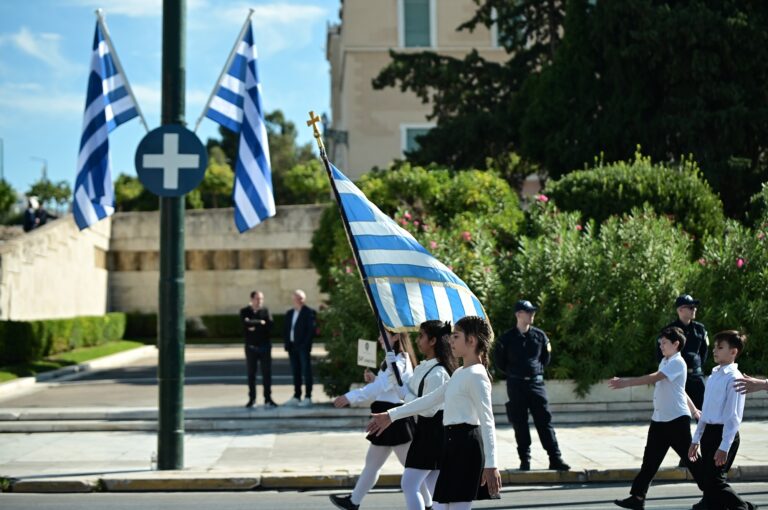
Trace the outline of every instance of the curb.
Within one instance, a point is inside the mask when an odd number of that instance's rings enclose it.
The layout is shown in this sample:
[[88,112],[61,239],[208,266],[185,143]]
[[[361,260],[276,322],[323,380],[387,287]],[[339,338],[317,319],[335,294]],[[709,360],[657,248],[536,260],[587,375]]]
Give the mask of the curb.
[[[108,475],[85,478],[69,477],[46,478],[40,477],[15,479],[10,477],[4,479],[4,492],[29,493],[135,492],[247,491],[260,490],[328,490],[353,488],[358,474],[345,473],[331,474],[307,473],[263,473],[259,476],[249,476],[245,474],[215,474],[204,472],[165,471],[137,473],[134,477]],[[565,472],[547,470],[523,472],[504,469],[501,473],[503,486],[511,486],[587,483],[608,483],[631,482],[640,469],[616,469],[569,471]],[[734,467],[729,474],[729,480],[743,482],[768,481],[768,465]],[[682,468],[661,468],[654,479],[660,481],[675,482],[692,481],[688,471]],[[400,474],[385,474],[378,479],[377,488],[396,488],[400,486]]]

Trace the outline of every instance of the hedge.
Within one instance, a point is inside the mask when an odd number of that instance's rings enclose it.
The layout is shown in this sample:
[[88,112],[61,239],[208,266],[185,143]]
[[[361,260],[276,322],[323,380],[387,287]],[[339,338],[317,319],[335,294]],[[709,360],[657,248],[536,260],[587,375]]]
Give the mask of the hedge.
[[48,356],[78,348],[98,345],[123,338],[126,327],[126,318],[124,313],[109,313],[103,316],[91,316],[59,319],[28,321],[0,321],[0,364],[10,364],[34,361]]
[[[239,315],[233,314],[221,314],[219,315],[205,315],[197,317],[188,317],[186,321],[186,336],[192,338],[239,338],[243,336]],[[127,314],[126,338],[157,338],[157,313],[141,313],[135,312]],[[270,336],[274,339],[282,337],[284,314],[273,314],[274,325]]]

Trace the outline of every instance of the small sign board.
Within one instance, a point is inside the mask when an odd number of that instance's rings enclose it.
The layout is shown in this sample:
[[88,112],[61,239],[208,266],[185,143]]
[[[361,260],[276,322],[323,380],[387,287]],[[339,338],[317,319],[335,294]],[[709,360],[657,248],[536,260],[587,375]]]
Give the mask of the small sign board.
[[378,366],[377,361],[377,342],[362,339],[358,339],[358,348],[357,365],[362,366],[375,368]]
[[142,184],[151,192],[161,197],[180,197],[196,188],[203,180],[207,164],[206,150],[199,138],[191,131],[180,125],[171,124],[159,127],[148,133],[140,142],[135,155],[135,162],[137,174]]

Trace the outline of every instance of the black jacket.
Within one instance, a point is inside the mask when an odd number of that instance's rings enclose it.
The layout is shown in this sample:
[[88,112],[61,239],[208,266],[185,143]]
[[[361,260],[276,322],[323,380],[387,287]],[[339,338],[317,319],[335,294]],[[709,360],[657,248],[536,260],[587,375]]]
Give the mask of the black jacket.
[[[686,338],[686,343],[681,353],[681,355],[685,361],[688,369],[702,369],[708,355],[709,349],[709,343],[707,330],[701,322],[692,321],[687,327],[678,319],[663,328],[676,327],[682,329]],[[663,357],[660,348],[657,343],[656,353],[658,362]]]
[[294,330],[294,342],[290,340],[292,322],[295,311],[293,308],[289,309],[285,315],[283,334],[285,349],[289,351],[294,347],[311,348],[312,342],[315,335],[316,323],[316,311],[305,305],[300,310]]
[[505,332],[496,344],[494,360],[497,369],[503,372],[509,377],[530,377],[543,375],[544,369],[550,362],[550,356],[549,339],[541,329],[531,327],[527,333],[523,334],[515,327]]
[[[263,307],[255,310],[249,305],[240,310],[240,318],[246,345],[260,345],[270,341],[270,332],[273,326],[273,319],[268,309]],[[260,324],[263,319],[266,324]]]

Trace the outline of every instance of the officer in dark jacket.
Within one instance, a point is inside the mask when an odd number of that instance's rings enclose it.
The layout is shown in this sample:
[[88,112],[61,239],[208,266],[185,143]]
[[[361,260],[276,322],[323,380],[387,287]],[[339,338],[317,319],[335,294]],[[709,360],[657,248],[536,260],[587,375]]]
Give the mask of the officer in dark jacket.
[[277,407],[271,397],[271,347],[270,332],[273,325],[273,319],[268,309],[263,306],[264,296],[262,292],[254,291],[250,293],[251,303],[240,310],[240,317],[243,329],[245,341],[245,350],[247,366],[249,397],[246,407],[251,407],[255,404],[256,390],[256,380],[257,368],[259,361],[262,367],[265,404],[266,409]]
[[551,348],[549,340],[543,331],[532,326],[537,308],[526,300],[519,300],[514,307],[517,322],[516,327],[504,333],[496,344],[494,359],[497,369],[506,374],[509,401],[506,405],[508,418],[514,428],[518,452],[521,461],[520,470],[525,471],[530,470],[530,450],[531,440],[528,422],[528,413],[530,409],[542,445],[549,455],[549,469],[562,470],[569,470],[570,466],[562,460],[554,429],[551,424],[551,418],[543,376],[545,366],[549,364]]
[[[678,319],[662,328],[677,327],[684,331],[686,342],[681,354],[687,366],[688,371],[685,390],[698,410],[702,408],[705,388],[703,370],[703,366],[707,358],[709,347],[708,333],[703,324],[694,320],[700,301],[687,294],[683,294],[676,299],[675,303]],[[660,362],[662,357],[660,349],[657,344],[657,358]]]

